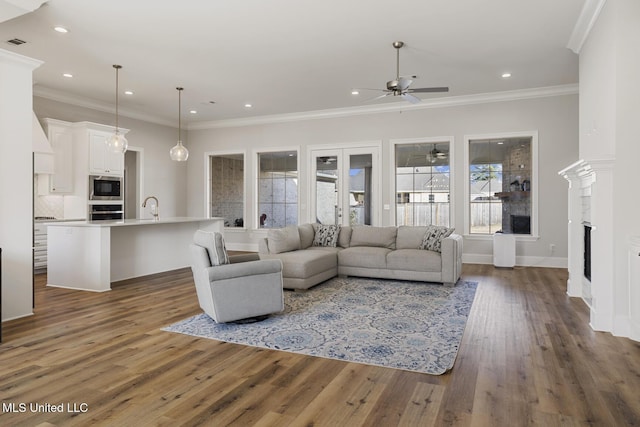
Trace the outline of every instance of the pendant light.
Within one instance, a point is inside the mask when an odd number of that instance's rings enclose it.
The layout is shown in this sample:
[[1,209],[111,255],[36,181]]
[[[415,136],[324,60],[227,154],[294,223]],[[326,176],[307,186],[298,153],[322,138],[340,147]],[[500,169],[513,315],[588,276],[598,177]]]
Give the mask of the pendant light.
[[178,140],[176,145],[170,149],[170,156],[171,160],[176,161],[185,161],[188,159],[189,153],[186,147],[183,146],[181,138],[181,93],[183,89],[182,87],[177,87],[179,98],[178,107],[179,128],[178,129]]
[[120,134],[118,124],[118,102],[119,88],[118,73],[122,66],[120,65],[113,65],[113,67],[116,71],[116,97],[115,101],[116,111],[116,116],[115,133],[105,140],[106,145],[108,150],[115,153],[126,153],[128,146],[128,142],[124,135]]

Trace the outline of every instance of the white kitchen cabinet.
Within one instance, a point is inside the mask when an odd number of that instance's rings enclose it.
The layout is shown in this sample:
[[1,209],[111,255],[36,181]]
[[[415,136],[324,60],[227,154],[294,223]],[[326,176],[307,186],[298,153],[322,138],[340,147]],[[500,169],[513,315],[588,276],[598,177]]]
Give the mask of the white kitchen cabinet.
[[42,270],[47,268],[47,225],[40,223],[36,223],[34,226],[34,270]]
[[89,173],[93,175],[123,176],[124,172],[124,154],[111,152],[107,147],[105,143],[106,139],[110,137],[112,133],[103,131],[89,130],[88,134],[89,140]]
[[73,160],[73,134],[68,126],[64,126],[56,124],[51,121],[45,121],[47,125],[48,138],[54,153],[54,173],[50,175],[49,182],[49,191],[52,193],[72,193],[74,188]]

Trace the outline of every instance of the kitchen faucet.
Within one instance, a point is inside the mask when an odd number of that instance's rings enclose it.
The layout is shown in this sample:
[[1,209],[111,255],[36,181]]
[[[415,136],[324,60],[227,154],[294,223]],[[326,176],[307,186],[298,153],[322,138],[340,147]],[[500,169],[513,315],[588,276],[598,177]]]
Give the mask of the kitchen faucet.
[[155,205],[152,205],[151,213],[156,221],[159,219],[159,203],[157,197],[153,196],[147,196],[142,204],[142,207],[146,207],[147,201],[150,199],[154,199],[156,203]]

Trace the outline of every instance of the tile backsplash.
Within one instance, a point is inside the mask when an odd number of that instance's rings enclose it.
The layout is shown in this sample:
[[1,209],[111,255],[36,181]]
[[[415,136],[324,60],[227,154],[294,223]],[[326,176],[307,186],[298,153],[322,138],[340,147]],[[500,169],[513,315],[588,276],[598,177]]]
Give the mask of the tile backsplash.
[[64,218],[64,200],[62,195],[38,195],[37,180],[34,180],[34,216],[41,216],[52,217],[61,219]]

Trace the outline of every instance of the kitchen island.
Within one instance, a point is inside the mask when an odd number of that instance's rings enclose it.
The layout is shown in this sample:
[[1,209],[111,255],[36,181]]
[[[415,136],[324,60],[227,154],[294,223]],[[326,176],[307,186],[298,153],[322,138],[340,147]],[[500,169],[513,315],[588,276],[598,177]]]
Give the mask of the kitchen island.
[[157,219],[134,219],[107,221],[76,221],[48,223],[48,237],[47,241],[48,257],[47,286],[102,292],[111,290],[111,283],[131,278],[183,268],[190,265],[190,246],[194,232],[199,229],[207,231],[223,231],[224,218],[171,217]]

